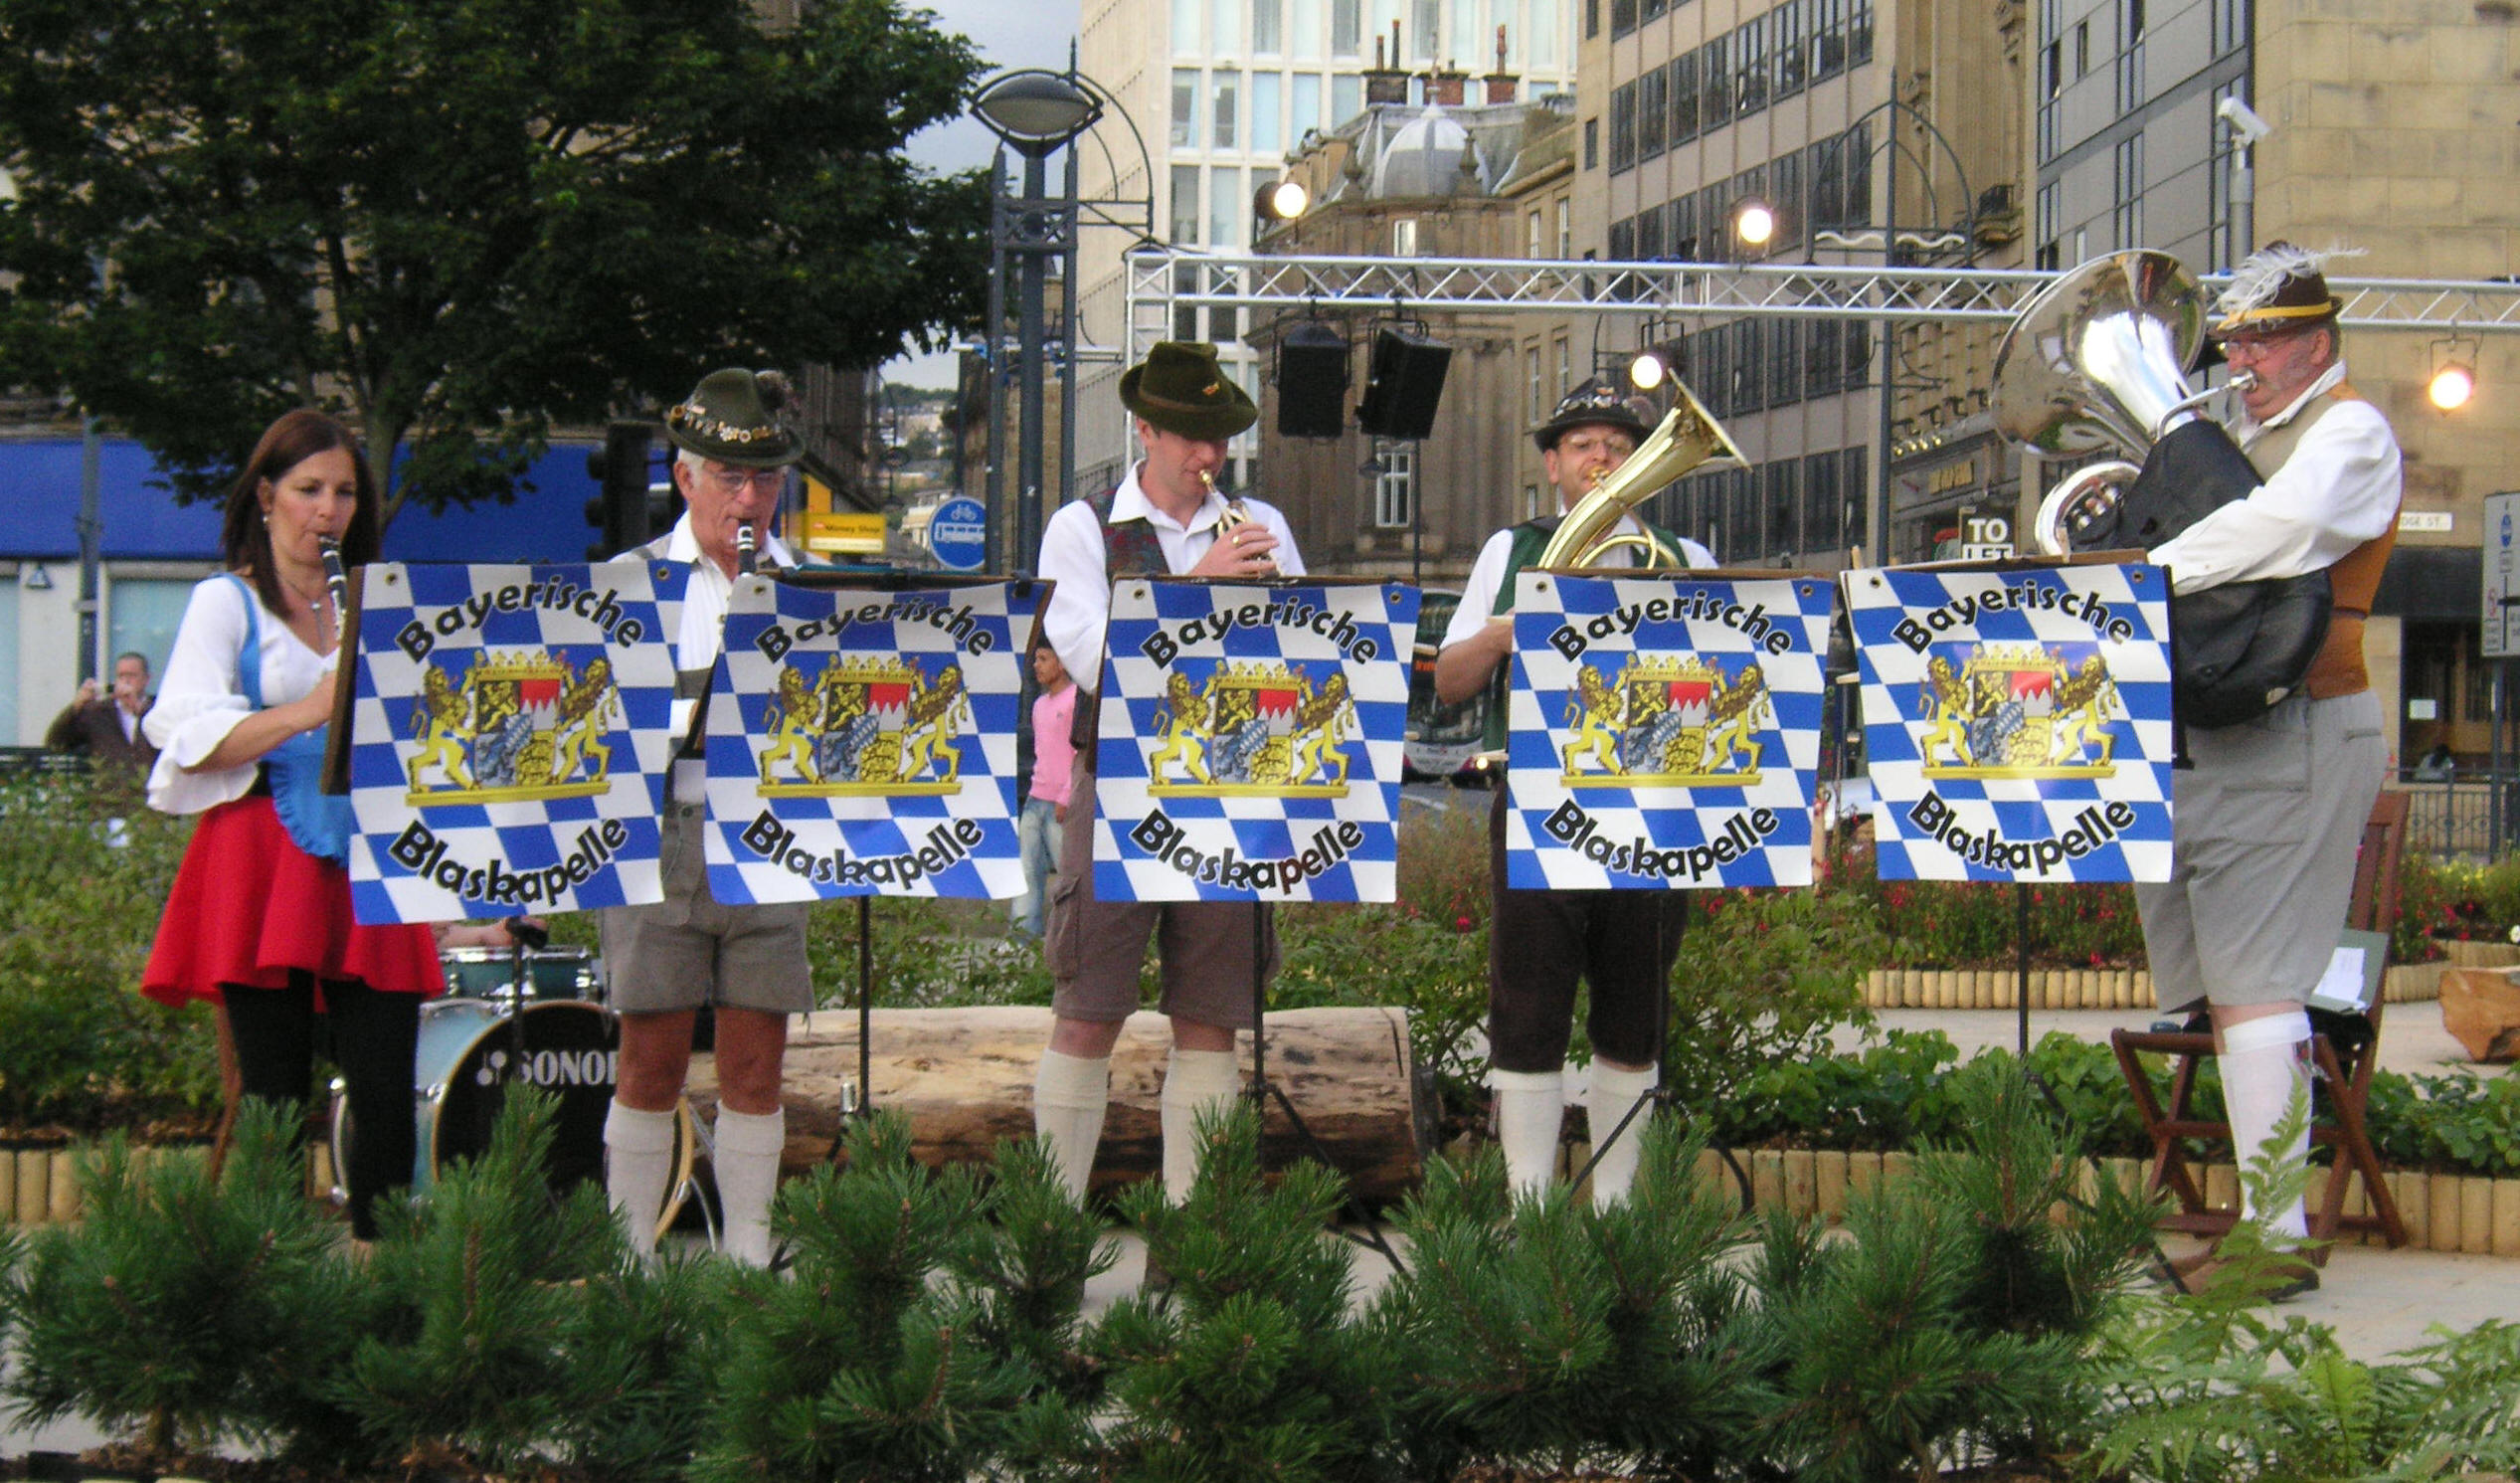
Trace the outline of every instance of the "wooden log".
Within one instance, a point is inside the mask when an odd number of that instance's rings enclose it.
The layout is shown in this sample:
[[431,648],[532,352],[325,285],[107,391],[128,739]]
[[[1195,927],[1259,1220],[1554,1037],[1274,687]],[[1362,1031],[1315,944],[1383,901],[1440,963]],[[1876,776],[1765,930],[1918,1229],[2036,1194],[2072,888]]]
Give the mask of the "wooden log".
[[[1321,1008],[1271,1013],[1267,1020],[1267,1069],[1360,1202],[1391,1203],[1418,1188],[1434,1119],[1417,1105],[1406,1015],[1394,1008]],[[1047,1008],[990,1007],[941,1010],[877,1010],[872,1014],[871,1106],[908,1114],[917,1158],[926,1164],[986,1163],[1001,1140],[1031,1137],[1033,1074],[1052,1025]],[[856,1016],[825,1012],[792,1032],[785,1061],[787,1130],[782,1170],[791,1177],[829,1160],[842,1131],[842,1082],[856,1079],[859,1061]],[[1112,1060],[1110,1107],[1092,1179],[1097,1191],[1161,1174],[1160,1094],[1171,1040],[1165,1017],[1141,1012],[1127,1020]],[[1274,1098],[1264,1124],[1264,1158],[1273,1170],[1313,1152]],[[705,1123],[717,1101],[713,1056],[694,1055],[687,1094]],[[1237,1037],[1247,1077],[1252,1037]]]
[[2520,982],[2502,972],[2451,968],[2438,974],[2439,1007],[2445,1029],[2460,1043],[2470,1060],[2489,1063],[2508,1062],[2520,1057]]

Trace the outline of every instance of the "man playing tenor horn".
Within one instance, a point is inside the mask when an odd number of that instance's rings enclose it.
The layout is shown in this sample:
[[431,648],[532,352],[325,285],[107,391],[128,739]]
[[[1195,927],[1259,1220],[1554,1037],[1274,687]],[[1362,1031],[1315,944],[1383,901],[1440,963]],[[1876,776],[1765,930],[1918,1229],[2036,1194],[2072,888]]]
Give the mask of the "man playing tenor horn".
[[[1506,789],[1497,787],[1491,813],[1490,1041],[1498,1130],[1512,1187],[1519,1197],[1543,1192],[1553,1174],[1565,1093],[1565,1067],[1577,981],[1590,985],[1588,1027],[1594,1051],[1584,1105],[1596,1145],[1656,1083],[1660,1048],[1654,1044],[1661,994],[1678,953],[1686,901],[1679,891],[1514,889],[1506,884]],[[1514,640],[1511,613],[1517,575],[1540,556],[1563,517],[1634,452],[1649,430],[1635,409],[1609,386],[1587,381],[1562,398],[1550,420],[1533,431],[1547,477],[1559,495],[1561,512],[1499,531],[1483,547],[1445,636],[1435,666],[1438,698],[1454,705],[1492,686],[1486,746],[1492,753],[1506,746],[1505,682]],[[1636,1172],[1641,1141],[1633,1128],[1600,1155],[1592,1176],[1593,1204],[1601,1209],[1623,1202]],[[1697,568],[1715,564],[1707,547],[1658,530],[1652,534]],[[1626,515],[1613,534],[1644,535],[1634,515]],[[1636,548],[1625,544],[1612,559],[1633,566]]]

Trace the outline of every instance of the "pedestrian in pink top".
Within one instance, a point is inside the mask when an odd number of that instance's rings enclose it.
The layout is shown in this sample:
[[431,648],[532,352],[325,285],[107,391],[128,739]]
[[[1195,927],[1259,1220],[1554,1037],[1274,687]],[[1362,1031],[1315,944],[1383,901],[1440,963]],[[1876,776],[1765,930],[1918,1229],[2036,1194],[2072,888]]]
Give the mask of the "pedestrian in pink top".
[[1030,792],[1018,821],[1018,841],[1027,885],[1012,907],[1012,923],[1018,935],[1036,939],[1042,935],[1051,877],[1060,870],[1061,825],[1067,817],[1074,750],[1071,734],[1077,692],[1055,650],[1045,642],[1032,650],[1034,676],[1042,689],[1031,709],[1034,755]]

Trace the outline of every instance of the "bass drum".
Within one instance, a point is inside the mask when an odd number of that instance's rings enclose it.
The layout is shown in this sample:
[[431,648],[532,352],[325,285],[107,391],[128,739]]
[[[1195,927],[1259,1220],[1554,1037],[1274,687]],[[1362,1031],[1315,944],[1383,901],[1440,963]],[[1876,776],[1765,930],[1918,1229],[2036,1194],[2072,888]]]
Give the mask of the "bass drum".
[[594,953],[582,947],[563,947],[516,950],[474,947],[447,948],[440,955],[450,997],[498,1000],[514,1000],[517,971],[522,966],[526,999],[531,1002],[600,1002],[603,997]]
[[[542,1088],[555,1101],[555,1129],[546,1178],[555,1197],[584,1181],[603,1181],[604,1129],[614,1091],[619,1034],[617,1018],[596,1005],[571,1002],[531,1003],[520,1016],[488,1001],[450,998],[424,1006],[415,1062],[416,1155],[413,1190],[425,1197],[442,1170],[486,1151],[509,1084],[522,1083]],[[696,1137],[688,1102],[677,1107],[673,1182],[656,1229],[660,1234],[671,1225],[689,1189]],[[338,1181],[354,1131],[341,1085],[334,1083],[331,1126],[336,1201],[348,1198]]]

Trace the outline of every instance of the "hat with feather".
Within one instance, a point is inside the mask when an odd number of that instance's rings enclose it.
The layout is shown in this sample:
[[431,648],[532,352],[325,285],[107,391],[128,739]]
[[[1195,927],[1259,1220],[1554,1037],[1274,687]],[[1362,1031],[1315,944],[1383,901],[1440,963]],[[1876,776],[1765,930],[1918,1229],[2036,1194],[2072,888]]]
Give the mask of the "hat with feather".
[[2359,256],[2359,251],[2337,250],[2316,253],[2281,240],[2267,244],[2241,263],[2215,304],[2216,319],[2211,332],[2217,339],[2237,334],[2266,334],[2335,323],[2343,300],[2331,293],[2323,270],[2333,258]]

